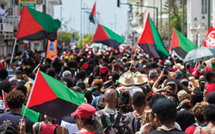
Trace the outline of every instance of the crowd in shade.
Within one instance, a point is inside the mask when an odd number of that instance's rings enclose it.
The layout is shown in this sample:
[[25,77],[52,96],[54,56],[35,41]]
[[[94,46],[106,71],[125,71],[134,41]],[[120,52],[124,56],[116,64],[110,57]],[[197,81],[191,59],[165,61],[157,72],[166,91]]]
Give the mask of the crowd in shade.
[[[136,52],[132,49],[127,48],[123,50],[83,50],[77,49],[63,52],[51,59],[44,59],[44,52],[37,52],[27,51],[23,53],[18,52],[10,64],[10,54],[6,57],[1,57],[0,66],[0,133],[7,134],[164,134],[215,134],[215,57],[209,60],[191,64],[189,63],[185,64],[175,56],[170,56],[166,59],[159,59],[151,58],[141,50]],[[27,103],[36,79],[38,70],[60,81],[66,85],[69,90],[84,94],[84,103],[78,106],[71,115],[68,120],[59,119],[38,111],[39,117],[36,122],[27,117],[23,117],[22,108]],[[58,114],[57,106],[53,113]],[[37,95],[39,97],[43,92]],[[44,92],[48,89],[44,88]]]

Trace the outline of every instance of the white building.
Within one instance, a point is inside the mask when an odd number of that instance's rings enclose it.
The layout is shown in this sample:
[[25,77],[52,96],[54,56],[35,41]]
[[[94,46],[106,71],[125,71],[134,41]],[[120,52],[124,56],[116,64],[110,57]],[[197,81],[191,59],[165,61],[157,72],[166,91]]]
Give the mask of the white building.
[[[167,0],[128,0],[129,3],[134,4],[139,3],[137,4],[144,5],[144,7],[140,7],[134,6],[132,8],[132,15],[133,15],[132,19],[128,17],[130,20],[130,24],[132,25],[128,28],[131,28],[127,31],[131,31],[133,33],[137,33],[139,37],[140,36],[144,28],[145,23],[148,13],[150,13],[150,16],[153,21],[157,27],[157,20],[158,22],[158,31],[161,32],[161,30],[165,23],[168,22],[168,15],[163,13],[164,9],[164,6]],[[161,23],[162,21],[162,25]],[[153,8],[154,7],[156,8]]]
[[[198,46],[202,46],[203,44],[208,31],[208,0],[187,0],[187,36],[192,42]],[[210,10],[211,18],[211,25],[215,26],[215,8],[212,7],[215,7],[215,2],[214,0],[210,0],[210,6],[211,12]]]
[[[0,56],[3,55],[7,55],[12,52],[13,45],[17,30],[20,17],[19,4],[19,0],[0,0],[0,3],[5,5],[5,7],[8,12],[7,16],[6,17],[2,17],[2,21],[0,21]],[[43,12],[44,12],[44,5],[46,5],[45,12],[53,17],[54,17],[54,6],[56,5],[60,5],[62,1],[63,0],[36,0],[36,10]],[[38,41],[36,42],[30,42],[30,47],[33,50],[37,49],[38,50],[44,50],[43,43],[43,41]],[[25,41],[18,41],[18,44],[15,50],[18,51],[22,51],[27,47],[29,47],[27,44],[29,44]]]

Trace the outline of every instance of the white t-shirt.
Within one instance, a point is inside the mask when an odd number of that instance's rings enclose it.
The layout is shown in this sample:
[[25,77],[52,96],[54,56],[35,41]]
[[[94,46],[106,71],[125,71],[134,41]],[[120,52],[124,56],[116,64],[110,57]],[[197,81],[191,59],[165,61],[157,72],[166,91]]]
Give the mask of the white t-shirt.
[[4,15],[6,11],[5,9],[0,8],[0,16],[4,16]]
[[79,130],[77,124],[67,123],[69,122],[63,121],[61,122],[61,126],[66,128],[69,132],[69,134],[73,134],[74,133],[79,132]]

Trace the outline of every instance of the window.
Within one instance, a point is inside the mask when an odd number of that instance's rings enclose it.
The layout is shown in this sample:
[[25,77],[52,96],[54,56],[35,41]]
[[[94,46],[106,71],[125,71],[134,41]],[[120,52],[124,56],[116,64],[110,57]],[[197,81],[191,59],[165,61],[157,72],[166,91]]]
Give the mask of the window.
[[202,6],[202,14],[207,14],[207,0],[202,0],[202,4],[201,2]]

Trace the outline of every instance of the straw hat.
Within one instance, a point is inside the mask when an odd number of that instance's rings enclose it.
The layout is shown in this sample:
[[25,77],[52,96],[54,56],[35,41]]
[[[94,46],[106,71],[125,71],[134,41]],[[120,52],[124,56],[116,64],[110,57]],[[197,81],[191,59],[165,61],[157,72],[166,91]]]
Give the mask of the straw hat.
[[134,73],[129,71],[124,73],[120,76],[119,81],[122,85],[127,87],[132,86],[134,86]]
[[148,80],[146,75],[144,74],[139,73],[141,72],[136,72],[134,75],[134,81],[135,85],[141,85],[145,83],[147,83]]
[[100,90],[101,92],[105,92],[105,91],[113,86],[114,86],[114,82],[111,80],[107,81],[103,84],[103,86]]
[[188,93],[184,90],[180,90],[177,94],[179,101],[179,102],[183,101],[184,96]]

